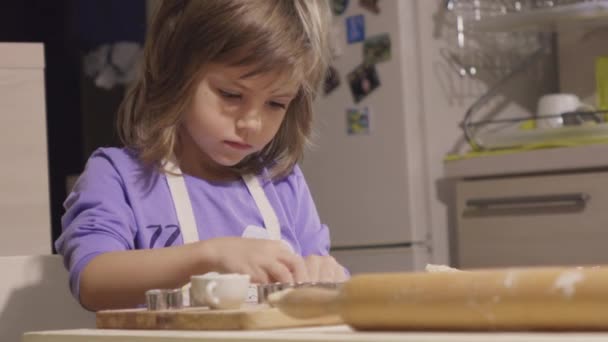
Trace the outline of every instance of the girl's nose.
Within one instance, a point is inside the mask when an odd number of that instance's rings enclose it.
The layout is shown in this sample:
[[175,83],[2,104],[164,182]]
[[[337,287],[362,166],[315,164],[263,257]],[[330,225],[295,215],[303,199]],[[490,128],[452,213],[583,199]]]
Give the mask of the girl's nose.
[[247,110],[246,114],[237,119],[236,125],[237,129],[250,131],[255,132],[259,131],[261,128],[261,117],[260,112],[256,109],[252,109],[248,111]]

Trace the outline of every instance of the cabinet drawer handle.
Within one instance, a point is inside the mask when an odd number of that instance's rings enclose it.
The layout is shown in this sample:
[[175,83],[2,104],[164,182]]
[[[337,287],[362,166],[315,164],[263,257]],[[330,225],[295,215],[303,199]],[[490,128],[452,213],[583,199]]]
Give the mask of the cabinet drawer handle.
[[560,203],[570,202],[574,205],[581,206],[586,204],[591,199],[590,195],[583,193],[568,193],[564,194],[540,195],[491,198],[480,198],[470,199],[466,201],[466,205],[470,207],[484,208],[494,206],[517,205],[548,205]]

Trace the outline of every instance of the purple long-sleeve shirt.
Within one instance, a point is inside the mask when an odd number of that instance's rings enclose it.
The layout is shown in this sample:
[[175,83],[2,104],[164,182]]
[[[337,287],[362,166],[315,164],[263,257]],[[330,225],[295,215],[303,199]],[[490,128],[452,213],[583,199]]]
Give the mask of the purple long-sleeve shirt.
[[[88,161],[85,169],[64,204],[66,211],[62,219],[63,232],[55,244],[58,253],[63,256],[70,275],[70,288],[75,297],[79,299],[79,280],[82,269],[96,256],[105,252],[167,247],[183,244],[175,209],[165,177],[161,172],[145,169],[134,153],[127,149],[103,148],[94,152]],[[246,226],[264,226],[263,219],[250,193],[242,180],[227,182],[211,182],[188,175],[183,175],[193,209],[199,236],[201,240],[225,236],[242,236]],[[298,255],[329,255],[329,233],[327,227],[321,223],[309,190],[300,168],[296,166],[290,174],[281,180],[262,182],[263,189],[277,216],[280,223],[282,237]]]

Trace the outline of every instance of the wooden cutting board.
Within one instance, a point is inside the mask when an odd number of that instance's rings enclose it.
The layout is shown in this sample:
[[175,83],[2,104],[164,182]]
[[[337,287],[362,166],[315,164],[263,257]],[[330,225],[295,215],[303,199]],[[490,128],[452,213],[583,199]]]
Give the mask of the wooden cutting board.
[[344,323],[338,315],[307,319],[298,319],[289,317],[278,310],[265,305],[249,305],[237,310],[211,310],[205,307],[184,308],[175,310],[151,311],[144,309],[111,310],[99,311],[96,315],[96,324],[98,329],[138,329],[161,330],[257,330],[312,326],[337,325]]

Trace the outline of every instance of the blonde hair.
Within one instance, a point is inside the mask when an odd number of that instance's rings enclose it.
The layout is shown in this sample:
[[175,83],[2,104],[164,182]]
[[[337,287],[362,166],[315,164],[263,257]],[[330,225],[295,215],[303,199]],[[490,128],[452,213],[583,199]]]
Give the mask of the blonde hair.
[[246,158],[232,168],[239,173],[259,172],[266,167],[272,167],[272,176],[283,176],[289,173],[302,156],[312,131],[312,105],[319,85],[324,78],[330,57],[329,36],[331,14],[327,0],[168,0],[162,2],[155,15],[146,39],[141,73],[128,92],[119,109],[117,125],[120,138],[125,146],[138,152],[141,160],[148,165],[160,162],[171,155],[176,141],[181,118],[192,98],[202,68],[209,63],[226,63],[237,66],[252,66],[251,75],[273,71],[290,72],[301,81],[300,89],[288,108],[286,115],[275,137],[262,151]]

